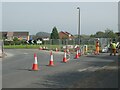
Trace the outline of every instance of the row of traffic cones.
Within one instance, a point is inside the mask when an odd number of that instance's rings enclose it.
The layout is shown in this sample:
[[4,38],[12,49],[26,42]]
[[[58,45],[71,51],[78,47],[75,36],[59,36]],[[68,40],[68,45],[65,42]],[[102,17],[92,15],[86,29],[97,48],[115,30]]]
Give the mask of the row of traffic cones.
[[[38,54],[34,53],[34,62],[32,66],[32,70],[36,71],[39,70],[38,67],[37,59],[37,55]],[[50,53],[50,58],[48,66],[54,66],[53,55],[52,50]],[[62,62],[66,63],[68,61],[66,57],[66,51],[64,52],[63,61]]]
[[[39,70],[38,67],[37,59],[37,55],[38,54],[34,53],[34,60],[35,60],[32,66],[32,70],[36,71]],[[50,58],[48,66],[54,66],[53,54],[51,50],[50,54]],[[75,59],[78,59],[81,55],[80,49],[78,47],[77,49],[77,53],[76,51]],[[65,63],[68,61],[67,58],[67,53],[65,49],[63,58],[62,62]]]
[[44,47],[46,46],[42,47],[40,45],[39,50],[47,50],[48,48],[49,47]]
[[[45,50],[49,48],[45,47],[41,47],[40,45],[39,50]],[[57,48],[55,48],[55,51],[58,52],[60,50]]]

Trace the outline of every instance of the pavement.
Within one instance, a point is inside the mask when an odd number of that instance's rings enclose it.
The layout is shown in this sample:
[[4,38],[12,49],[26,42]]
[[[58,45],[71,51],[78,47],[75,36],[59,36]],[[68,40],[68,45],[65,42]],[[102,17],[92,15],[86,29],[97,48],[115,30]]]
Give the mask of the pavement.
[[[2,63],[2,87],[5,88],[90,88],[116,88],[118,87],[118,62],[118,57],[116,56],[109,56],[109,54],[107,53],[103,53],[99,55],[94,55],[82,56],[78,59],[74,59],[75,54],[71,54],[70,59],[67,63],[63,63],[61,62],[63,58],[63,52],[55,52],[53,53],[54,57],[54,63],[55,65],[51,67],[47,66],[49,62],[50,56],[50,52],[48,51],[43,51],[35,49],[6,49],[5,52],[10,54],[6,56],[8,57],[3,58]],[[32,64],[34,61],[34,53],[37,53],[39,69],[38,71],[31,71]]]

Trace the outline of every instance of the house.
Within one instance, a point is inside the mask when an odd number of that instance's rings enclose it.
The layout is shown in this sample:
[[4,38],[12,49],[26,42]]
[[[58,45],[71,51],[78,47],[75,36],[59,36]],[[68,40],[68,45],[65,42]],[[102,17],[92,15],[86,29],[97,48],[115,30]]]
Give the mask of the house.
[[7,36],[7,32],[0,32],[1,37],[2,35],[2,40],[4,38],[5,40]]
[[12,41],[14,37],[13,34],[13,32],[7,32],[7,36],[6,34],[7,38],[7,40]]
[[13,36],[18,38],[20,40],[29,40],[29,32],[14,32]]
[[59,32],[59,38],[62,39],[67,39],[71,40],[75,38],[73,35],[68,32],[64,32],[63,31]]
[[13,40],[15,37],[19,39],[20,40],[29,40],[29,32],[0,32],[2,34],[2,38],[6,40],[7,41],[13,41]]
[[45,41],[49,41],[50,39],[50,33],[44,32],[38,32],[36,35],[37,39],[39,39]]
[[115,33],[120,37],[120,32]]

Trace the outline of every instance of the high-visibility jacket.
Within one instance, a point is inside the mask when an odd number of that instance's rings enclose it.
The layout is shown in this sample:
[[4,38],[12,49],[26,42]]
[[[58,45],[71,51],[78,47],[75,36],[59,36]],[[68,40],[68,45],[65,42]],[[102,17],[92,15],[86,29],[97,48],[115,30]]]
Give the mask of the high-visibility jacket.
[[112,43],[112,49],[116,49],[116,44],[114,43]]

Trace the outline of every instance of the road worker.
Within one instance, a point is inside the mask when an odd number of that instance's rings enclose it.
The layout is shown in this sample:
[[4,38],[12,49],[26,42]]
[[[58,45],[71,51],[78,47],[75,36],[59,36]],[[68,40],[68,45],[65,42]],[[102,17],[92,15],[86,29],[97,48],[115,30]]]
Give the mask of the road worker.
[[112,50],[112,40],[110,39],[109,50],[111,56]]
[[113,52],[114,56],[116,55],[116,44],[114,39],[112,43],[111,42],[111,47],[112,51],[110,52],[110,56],[111,56]]
[[99,55],[99,39],[97,39],[96,42],[96,54]]

